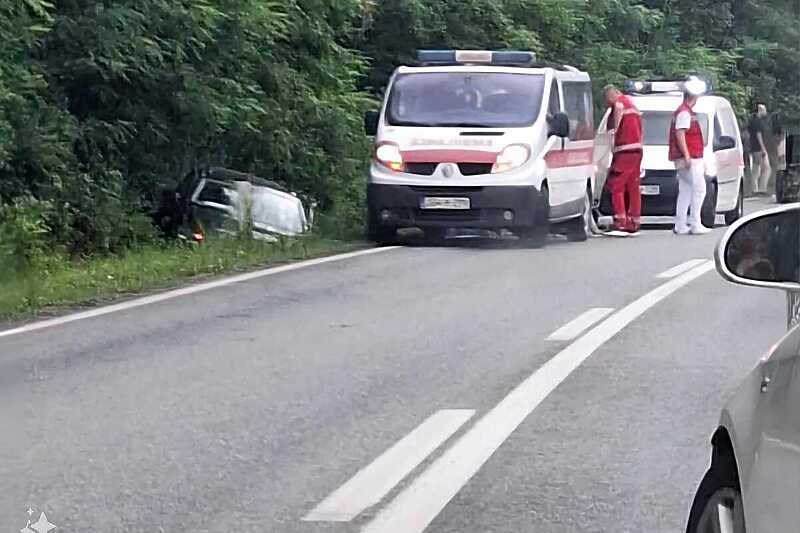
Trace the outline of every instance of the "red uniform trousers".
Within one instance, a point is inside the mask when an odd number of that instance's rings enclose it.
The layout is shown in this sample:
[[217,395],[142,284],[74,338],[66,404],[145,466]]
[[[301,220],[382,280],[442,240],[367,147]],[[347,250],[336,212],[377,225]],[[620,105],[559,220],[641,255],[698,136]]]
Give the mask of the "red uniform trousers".
[[641,211],[640,178],[642,155],[642,150],[631,150],[614,153],[606,182],[606,186],[610,194],[614,213],[614,229],[622,231],[638,231],[640,226]]

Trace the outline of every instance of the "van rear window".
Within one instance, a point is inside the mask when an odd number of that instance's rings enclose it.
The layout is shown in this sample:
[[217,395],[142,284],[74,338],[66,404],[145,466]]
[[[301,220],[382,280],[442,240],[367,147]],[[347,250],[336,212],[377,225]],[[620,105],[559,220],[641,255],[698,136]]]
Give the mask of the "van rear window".
[[[671,112],[663,112],[645,111],[642,113],[643,141],[644,146],[665,146],[669,144],[669,134],[673,113]],[[704,113],[697,113],[697,117],[702,131],[704,142],[708,144],[708,115]]]
[[399,75],[393,83],[389,97],[386,117],[389,123],[398,126],[447,127],[523,127],[532,124],[539,115],[544,85],[544,76],[531,74],[456,72],[424,72]]

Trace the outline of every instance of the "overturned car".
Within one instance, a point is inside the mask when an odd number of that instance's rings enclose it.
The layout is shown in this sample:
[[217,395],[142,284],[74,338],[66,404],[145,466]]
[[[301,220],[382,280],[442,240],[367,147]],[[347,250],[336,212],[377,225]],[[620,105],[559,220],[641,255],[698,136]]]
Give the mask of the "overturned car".
[[278,183],[224,168],[213,167],[189,173],[174,191],[167,193],[157,216],[157,221],[167,234],[181,238],[201,242],[209,235],[239,235],[249,227],[254,239],[269,241],[277,241],[279,236],[293,237],[309,232],[313,224],[316,202],[306,197],[306,205],[296,193],[291,192]]

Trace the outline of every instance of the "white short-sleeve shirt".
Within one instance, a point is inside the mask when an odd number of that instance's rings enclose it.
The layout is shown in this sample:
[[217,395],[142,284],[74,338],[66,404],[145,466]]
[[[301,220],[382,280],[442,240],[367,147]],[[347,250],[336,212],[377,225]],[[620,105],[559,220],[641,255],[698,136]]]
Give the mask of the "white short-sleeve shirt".
[[676,130],[688,130],[691,125],[691,114],[687,111],[683,111],[676,116],[675,126]]

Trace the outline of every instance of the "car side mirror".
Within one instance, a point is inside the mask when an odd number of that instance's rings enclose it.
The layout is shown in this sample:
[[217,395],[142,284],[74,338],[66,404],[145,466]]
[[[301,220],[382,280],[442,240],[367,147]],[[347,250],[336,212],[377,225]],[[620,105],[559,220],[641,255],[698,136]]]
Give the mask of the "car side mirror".
[[736,147],[736,142],[734,138],[729,136],[721,136],[714,145],[714,151],[730,150]]
[[379,123],[379,119],[380,115],[379,112],[372,110],[365,112],[364,119],[364,128],[366,135],[371,136],[375,136],[377,133]]
[[800,291],[800,204],[791,204],[761,211],[741,219],[727,230],[717,247],[715,256],[718,273],[726,280],[744,285],[784,289],[790,291]]
[[554,136],[564,138],[569,137],[569,128],[570,128],[568,116],[562,112],[558,112],[551,117],[549,121],[549,136]]

